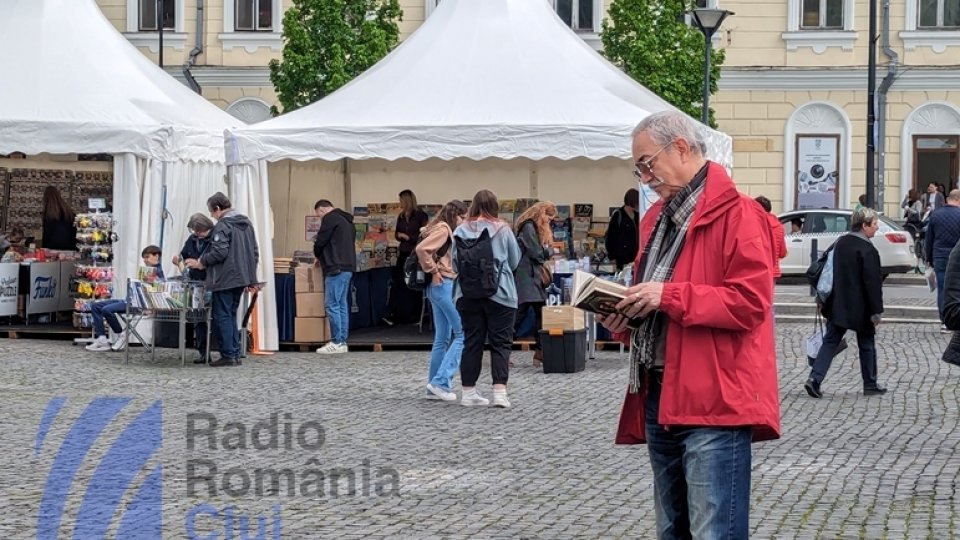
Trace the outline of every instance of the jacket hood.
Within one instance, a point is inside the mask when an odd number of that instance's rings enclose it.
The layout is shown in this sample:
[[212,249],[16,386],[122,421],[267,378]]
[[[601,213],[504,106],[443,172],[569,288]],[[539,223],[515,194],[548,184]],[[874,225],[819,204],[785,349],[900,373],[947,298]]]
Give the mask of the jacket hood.
[[331,212],[337,214],[343,217],[347,222],[352,224],[354,220],[353,215],[342,210],[338,208],[336,208]]
[[488,230],[491,237],[499,233],[502,229],[511,229],[505,222],[499,221],[490,221],[483,219],[476,219],[474,220],[466,221],[460,225],[456,230],[460,232],[459,236],[466,238],[476,238],[480,236],[484,230]]
[[252,223],[248,217],[234,210],[232,210],[221,217],[220,221],[224,222],[232,227],[242,229],[252,227]]

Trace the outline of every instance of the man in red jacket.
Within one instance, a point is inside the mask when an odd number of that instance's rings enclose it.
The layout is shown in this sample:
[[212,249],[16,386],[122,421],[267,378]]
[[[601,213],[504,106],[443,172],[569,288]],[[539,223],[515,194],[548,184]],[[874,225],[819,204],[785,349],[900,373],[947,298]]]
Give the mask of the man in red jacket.
[[640,224],[640,254],[634,268],[635,283],[618,307],[621,314],[600,318],[603,325],[631,341],[631,377],[617,435],[617,444],[647,443],[654,476],[654,498],[659,539],[689,538],[748,538],[752,441],[779,438],[780,428],[778,385],[772,314],[773,281],[772,266],[773,238],[763,211],[757,203],[739,192],[722,166],[706,160],[702,127],[677,110],[647,116],[634,130],[632,150],[636,176],[662,198],[646,214]]

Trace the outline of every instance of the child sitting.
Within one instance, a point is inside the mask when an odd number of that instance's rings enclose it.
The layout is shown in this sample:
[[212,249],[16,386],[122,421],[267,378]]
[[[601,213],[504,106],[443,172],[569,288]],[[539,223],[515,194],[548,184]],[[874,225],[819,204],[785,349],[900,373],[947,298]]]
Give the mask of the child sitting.
[[[117,314],[127,312],[127,301],[118,299],[112,299],[94,302],[90,306],[93,321],[94,335],[94,342],[85,348],[90,351],[96,351],[121,350],[126,347],[126,335],[117,318]],[[143,249],[141,255],[145,266],[153,271],[159,279],[163,281],[163,272],[160,264],[161,252],[159,247],[151,245]],[[112,345],[110,344],[104,324],[104,320],[118,337]]]

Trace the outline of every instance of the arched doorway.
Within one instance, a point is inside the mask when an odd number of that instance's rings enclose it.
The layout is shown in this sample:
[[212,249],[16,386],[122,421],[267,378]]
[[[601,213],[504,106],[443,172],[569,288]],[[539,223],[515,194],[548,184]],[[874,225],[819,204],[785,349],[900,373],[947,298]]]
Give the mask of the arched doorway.
[[851,169],[850,142],[850,123],[845,113],[840,107],[828,102],[812,102],[799,107],[787,120],[784,144],[784,210],[810,208],[828,208],[845,207],[849,197]]
[[944,184],[946,191],[957,188],[960,175],[960,108],[950,103],[928,103],[916,109],[905,119],[901,141],[901,198],[910,189],[925,191],[929,183]]

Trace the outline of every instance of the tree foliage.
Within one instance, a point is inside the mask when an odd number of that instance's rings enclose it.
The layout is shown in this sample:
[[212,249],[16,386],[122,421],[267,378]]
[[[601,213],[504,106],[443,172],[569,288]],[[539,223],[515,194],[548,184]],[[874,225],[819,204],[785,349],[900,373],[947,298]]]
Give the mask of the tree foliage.
[[[689,0],[613,0],[609,8],[609,18],[603,21],[601,38],[605,56],[630,76],[667,101],[696,119],[702,118],[702,104],[705,39],[697,28],[686,23],[683,13],[693,7]],[[710,94],[716,93],[724,51],[712,48]],[[714,111],[711,107],[709,114],[710,126],[716,127]]]
[[398,0],[293,0],[292,5],[283,16],[283,34],[284,46],[281,60],[274,59],[269,62],[270,77],[285,113],[312,103],[330,94],[363,72],[385,56],[397,45],[399,34],[398,21],[403,19]]

